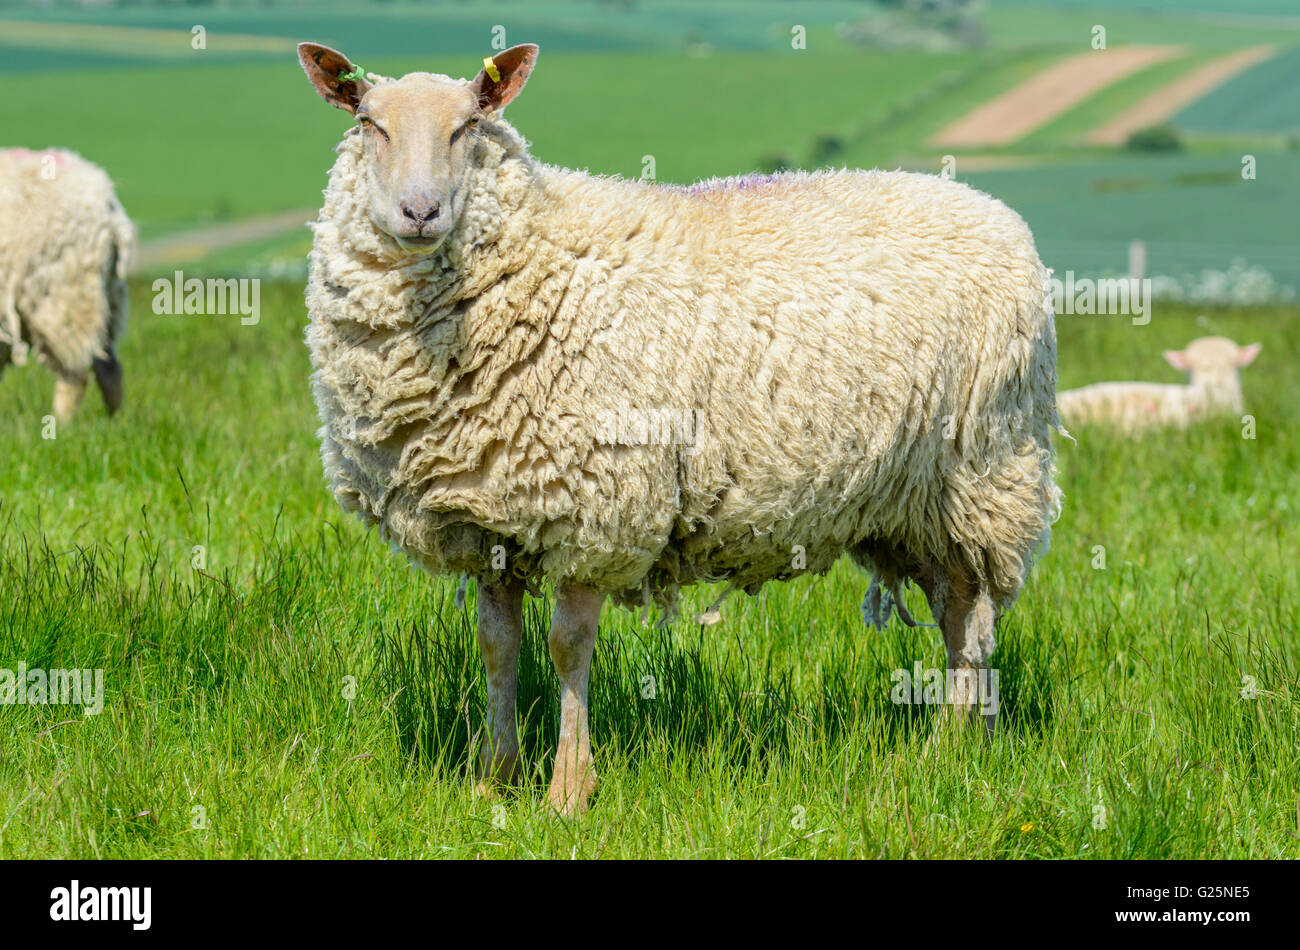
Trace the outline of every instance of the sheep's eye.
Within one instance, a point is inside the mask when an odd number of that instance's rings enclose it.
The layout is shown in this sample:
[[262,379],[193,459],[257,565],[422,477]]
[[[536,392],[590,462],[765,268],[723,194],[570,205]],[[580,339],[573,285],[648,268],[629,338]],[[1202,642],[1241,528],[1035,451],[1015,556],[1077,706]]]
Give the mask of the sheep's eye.
[[477,126],[478,118],[476,115],[465,122],[452,133],[451,140],[453,144],[461,138],[466,131]]
[[389,138],[388,133],[380,126],[373,121],[368,115],[362,114],[356,116],[358,127],[372,129],[380,134],[386,140]]

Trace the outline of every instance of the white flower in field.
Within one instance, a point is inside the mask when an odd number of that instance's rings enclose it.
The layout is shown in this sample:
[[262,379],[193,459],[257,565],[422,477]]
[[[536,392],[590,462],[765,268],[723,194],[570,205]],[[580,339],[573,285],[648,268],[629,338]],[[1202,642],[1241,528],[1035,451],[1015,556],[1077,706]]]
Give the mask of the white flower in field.
[[[1281,285],[1264,267],[1249,265],[1243,258],[1235,258],[1225,270],[1202,269],[1198,274],[1187,272],[1176,275],[1165,274],[1153,275],[1151,287],[1153,297],[1165,300],[1210,304],[1225,303],[1240,305],[1250,305],[1295,299],[1295,288]],[[1198,317],[1198,323],[1206,323],[1204,317]]]

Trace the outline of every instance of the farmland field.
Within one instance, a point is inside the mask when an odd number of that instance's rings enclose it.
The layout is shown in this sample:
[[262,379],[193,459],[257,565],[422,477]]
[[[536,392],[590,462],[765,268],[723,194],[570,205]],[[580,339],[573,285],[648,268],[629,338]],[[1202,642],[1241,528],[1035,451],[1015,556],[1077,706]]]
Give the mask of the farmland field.
[[1086,164],[1062,163],[1035,168],[981,172],[958,176],[1016,208],[1033,227],[1043,258],[1049,266],[1086,273],[1125,272],[1127,242],[1137,239],[1147,242],[1149,271],[1164,274],[1224,268],[1236,257],[1265,269],[1284,285],[1300,288],[1300,221],[1294,213],[1300,170],[1300,152],[1265,153],[1257,156],[1256,179],[1243,179],[1241,152],[1099,159]]
[[1124,0],[1111,0],[1098,4],[1057,0],[1036,3],[1030,2],[989,3],[982,20],[991,37],[1000,45],[1078,44],[1086,47],[1095,24],[1105,26],[1109,43],[1185,43],[1208,47],[1236,47],[1269,43],[1300,44],[1300,23],[1291,0],[1263,0],[1239,4],[1231,0],[1195,0],[1187,3],[1177,0],[1133,4]]
[[1177,123],[1190,130],[1220,133],[1300,133],[1300,48],[1293,48],[1243,73],[1187,108],[1176,117]]
[[[852,3],[804,3],[798,10],[810,33],[806,51],[789,48],[790,7],[762,2],[738,17],[734,2],[666,3],[594,16],[579,15],[583,5],[558,1],[539,4],[398,6],[362,16],[343,7],[327,7],[305,19],[299,10],[205,9],[208,50],[188,48],[192,11],[146,8],[105,11],[20,9],[31,26],[0,42],[0,72],[9,71],[22,94],[0,101],[7,145],[72,147],[110,169],[146,243],[173,232],[315,205],[345,117],[319,108],[289,53],[292,41],[307,35],[345,47],[369,68],[392,74],[430,68],[461,74],[474,72],[493,23],[507,21],[512,34],[542,41],[544,65],[511,116],[544,160],[608,174],[642,176],[651,157],[656,179],[676,183],[782,165],[939,168],[943,150],[925,144],[944,125],[1087,45],[1088,29],[1068,37],[1058,30],[1070,17],[1090,18],[1087,5],[990,6],[986,13],[994,48],[939,54],[916,51],[859,51],[837,36],[835,27],[861,8]],[[1090,202],[1086,192],[1068,188],[1040,207],[1033,196],[1045,181],[1063,185],[1080,176],[1072,155],[1081,136],[1157,87],[1222,52],[1223,41],[1261,42],[1249,17],[1224,25],[1153,11],[1130,15],[1164,24],[1159,31],[1130,31],[1121,9],[1099,7],[1114,42],[1191,43],[1176,60],[1151,66],[1085,100],[1011,149],[992,150],[1028,173],[981,173],[968,179],[1012,200],[1030,194],[1022,212],[1057,260],[1080,272],[1121,267],[1129,240],[1147,239],[1163,272],[1225,271],[1237,257],[1268,269],[1281,286],[1299,287],[1293,229],[1281,223],[1282,244],[1260,237],[1300,194],[1291,159],[1273,142],[1217,141],[1215,135],[1284,132],[1295,107],[1285,73],[1297,62],[1293,49],[1239,77],[1185,111],[1176,121],[1198,135],[1196,149],[1218,157],[1152,156],[1139,176],[1160,184]],[[300,271],[306,232],[296,231],[183,261],[218,273]],[[1188,162],[1222,172],[1250,149],[1271,172],[1250,190],[1203,187],[1179,179]],[[1012,12],[1051,17],[1057,29],[1023,44],[995,27]],[[1186,219],[1197,208],[1220,209],[1226,200],[1235,210],[1213,234],[1193,234]],[[103,39],[105,28],[127,37],[135,30],[169,31],[166,43]],[[1270,22],[1269,42],[1286,42],[1288,27]],[[257,40],[284,45],[282,54],[256,50]]]
[[1212,58],[1207,51],[1195,51],[1153,66],[1118,82],[1084,101],[1032,133],[1021,144],[1031,146],[1075,141],[1113,115],[1131,106],[1145,96],[1166,83],[1178,78]]
[[[112,170],[121,196],[146,238],[194,222],[223,220],[317,204],[337,142],[348,125],[345,115],[320,106],[291,54],[282,63],[115,69],[111,86],[97,81],[97,73],[69,70],[24,80],[28,94],[0,102],[0,120],[8,129],[8,144],[39,148],[56,143],[67,145]],[[654,154],[660,179],[679,182],[752,170],[765,155],[884,113],[901,97],[977,65],[979,53],[936,57],[917,53],[892,53],[870,58],[844,53],[765,57],[761,82],[753,79],[751,54],[723,53],[702,59],[663,55],[595,53],[546,56],[528,97],[512,107],[512,119],[531,138],[535,153],[550,162],[635,177],[642,173],[644,155]],[[430,67],[472,76],[482,57],[460,54],[432,60],[374,59],[366,67],[393,75]],[[888,91],[862,104],[855,89],[864,86]],[[193,103],[216,102],[220,121]],[[831,73],[845,80],[827,87],[820,77]],[[98,117],[115,108],[117,121],[107,125]],[[695,90],[707,84],[714,94],[701,98]],[[116,107],[123,98],[134,106]]]
[[[654,3],[601,9],[590,3],[559,0],[506,0],[473,4],[450,2],[368,7],[362,16],[352,4],[313,4],[310,10],[289,8],[259,10],[252,7],[165,10],[154,7],[103,10],[67,8],[44,10],[27,5],[0,11],[13,19],[73,27],[92,22],[134,28],[179,30],[188,35],[193,24],[200,23],[213,35],[212,52],[220,52],[222,34],[298,37],[304,23],[311,22],[317,41],[345,46],[359,57],[472,53],[485,47],[485,27],[508,23],[511,42],[529,40],[556,52],[680,50],[686,42],[707,42],[715,48],[737,50],[788,50],[792,24],[804,25],[816,43],[834,43],[834,25],[860,15],[864,5],[850,0],[811,0],[794,7],[776,0],[658,0]],[[76,42],[76,34],[68,31],[66,43]]]

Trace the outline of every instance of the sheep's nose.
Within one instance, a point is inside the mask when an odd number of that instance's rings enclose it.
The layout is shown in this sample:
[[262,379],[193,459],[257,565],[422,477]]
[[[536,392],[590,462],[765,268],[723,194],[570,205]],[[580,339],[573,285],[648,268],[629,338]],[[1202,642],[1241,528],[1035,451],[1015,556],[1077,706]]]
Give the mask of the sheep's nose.
[[421,225],[425,224],[437,217],[441,206],[436,201],[426,203],[412,204],[404,203],[400,206],[404,216]]

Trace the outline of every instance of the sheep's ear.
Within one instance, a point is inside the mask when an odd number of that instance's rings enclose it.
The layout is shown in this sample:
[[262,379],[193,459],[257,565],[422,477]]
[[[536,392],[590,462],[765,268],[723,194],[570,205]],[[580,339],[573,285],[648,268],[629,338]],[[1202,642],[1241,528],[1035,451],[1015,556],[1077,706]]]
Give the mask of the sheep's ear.
[[361,100],[372,86],[364,77],[353,75],[358,71],[346,56],[328,47],[310,43],[302,43],[297,47],[300,62],[312,84],[321,97],[334,106],[354,114]]
[[1165,350],[1163,355],[1167,362],[1175,369],[1186,372],[1190,371],[1191,367],[1187,357],[1186,351]]
[[485,67],[472,82],[472,87],[477,91],[480,108],[486,111],[495,111],[503,109],[521,92],[535,64],[539,50],[536,44],[521,44],[495,55],[491,61],[495,69],[496,77],[490,75],[485,61]]
[[1253,362],[1261,350],[1261,344],[1257,343],[1239,347],[1234,364],[1238,367],[1244,367]]

